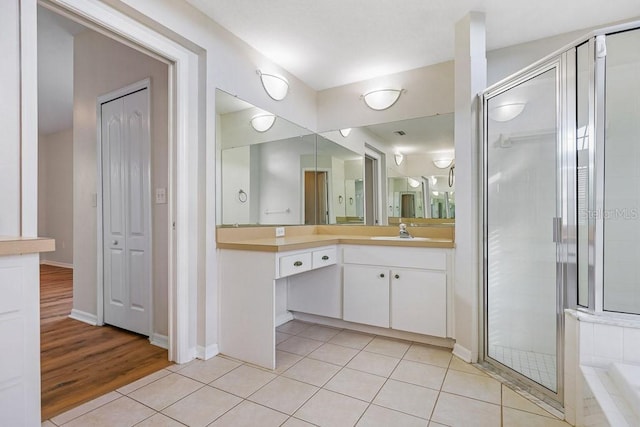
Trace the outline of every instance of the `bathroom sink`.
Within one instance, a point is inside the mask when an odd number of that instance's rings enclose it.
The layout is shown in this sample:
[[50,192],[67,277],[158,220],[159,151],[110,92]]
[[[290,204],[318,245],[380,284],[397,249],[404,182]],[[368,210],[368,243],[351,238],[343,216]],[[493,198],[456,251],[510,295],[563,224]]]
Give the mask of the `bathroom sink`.
[[413,237],[409,238],[396,236],[374,236],[370,238],[373,240],[377,240],[398,241],[426,241],[435,240],[431,238],[419,237]]

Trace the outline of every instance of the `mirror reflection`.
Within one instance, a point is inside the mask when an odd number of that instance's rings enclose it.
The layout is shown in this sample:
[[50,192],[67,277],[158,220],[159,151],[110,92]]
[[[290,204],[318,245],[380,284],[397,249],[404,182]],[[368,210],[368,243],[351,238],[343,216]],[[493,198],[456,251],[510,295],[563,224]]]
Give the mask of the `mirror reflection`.
[[367,130],[384,144],[385,151],[392,154],[387,156],[387,185],[386,206],[388,223],[405,222],[419,224],[432,219],[455,219],[455,203],[454,199],[455,187],[454,130],[454,115],[451,113],[368,126]]
[[[337,131],[316,134],[217,89],[216,109],[219,191],[218,225],[368,224],[394,224],[402,221],[415,225],[432,222],[437,218],[455,218],[454,184],[453,114],[447,114],[355,128],[346,136]],[[366,174],[365,146],[372,147],[380,154],[380,172]]]

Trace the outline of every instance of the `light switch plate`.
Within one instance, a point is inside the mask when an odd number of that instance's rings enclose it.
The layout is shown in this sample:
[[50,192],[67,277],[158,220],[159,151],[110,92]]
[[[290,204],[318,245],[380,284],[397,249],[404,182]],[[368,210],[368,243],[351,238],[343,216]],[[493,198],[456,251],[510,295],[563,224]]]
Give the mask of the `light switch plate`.
[[158,204],[165,204],[167,203],[166,198],[166,189],[164,188],[156,188],[155,193],[155,203]]
[[285,227],[276,227],[275,232],[276,237],[284,237],[285,235]]

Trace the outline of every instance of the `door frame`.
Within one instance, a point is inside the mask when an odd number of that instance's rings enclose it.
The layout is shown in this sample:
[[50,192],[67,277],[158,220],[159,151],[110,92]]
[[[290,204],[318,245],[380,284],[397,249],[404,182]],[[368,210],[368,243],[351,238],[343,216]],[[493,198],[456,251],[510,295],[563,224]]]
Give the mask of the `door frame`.
[[[96,118],[97,144],[96,148],[97,182],[97,253],[97,325],[104,326],[104,218],[103,211],[104,207],[103,190],[104,184],[102,151],[104,147],[102,139],[102,104],[106,103],[139,91],[146,89],[147,93],[148,120],[146,125],[149,138],[151,138],[151,78],[144,79],[98,97],[96,101]],[[144,172],[149,175],[147,188],[145,188],[149,200],[146,218],[147,222],[149,245],[146,269],[150,282],[148,305],[149,326],[148,335],[150,340],[153,344],[166,348],[167,344],[160,341],[155,337],[153,310],[154,306],[153,291],[153,241],[152,212],[153,204],[151,178],[152,149],[150,143],[148,156],[149,170]]]
[[[168,359],[180,363],[186,363],[198,355],[202,357],[217,353],[217,346],[210,351],[198,352],[196,338],[198,305],[197,301],[199,245],[198,204],[199,173],[198,150],[204,139],[202,118],[199,112],[200,86],[204,85],[199,69],[202,58],[199,54],[110,6],[97,0],[21,0],[21,73],[23,85],[21,110],[24,117],[33,117],[37,109],[37,4],[46,7],[70,19],[78,21],[143,53],[156,55],[169,64],[169,176],[168,203],[170,207],[169,220],[168,302]],[[37,123],[32,120],[22,120],[22,195],[23,199],[22,226],[24,235],[36,235],[37,211]]]
[[[515,379],[526,386],[530,392],[545,400],[564,404],[564,312],[568,282],[573,275],[572,266],[568,258],[570,247],[576,243],[566,231],[575,227],[576,210],[575,197],[575,172],[575,156],[571,156],[571,148],[575,149],[575,117],[575,92],[570,81],[575,71],[571,64],[570,51],[563,51],[532,65],[485,90],[480,95],[480,116],[482,139],[480,170],[481,170],[480,199],[482,216],[481,245],[481,259],[482,273],[480,282],[482,299],[481,303],[479,336],[480,340],[480,360],[503,374]],[[486,101],[550,70],[555,70],[556,76],[556,165],[557,176],[555,185],[556,195],[556,215],[562,222],[556,246],[556,351],[557,389],[555,393],[522,374],[490,357],[488,351],[488,231],[487,227],[488,205],[487,191],[488,179],[488,126],[488,112],[486,108]]]

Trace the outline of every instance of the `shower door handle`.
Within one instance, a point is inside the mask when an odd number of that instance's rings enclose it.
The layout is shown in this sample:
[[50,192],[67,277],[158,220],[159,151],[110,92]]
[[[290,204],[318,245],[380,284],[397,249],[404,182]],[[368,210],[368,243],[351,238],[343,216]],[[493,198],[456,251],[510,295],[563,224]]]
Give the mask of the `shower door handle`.
[[562,218],[560,217],[554,217],[553,220],[553,242],[555,243],[559,243],[561,242],[562,230]]

